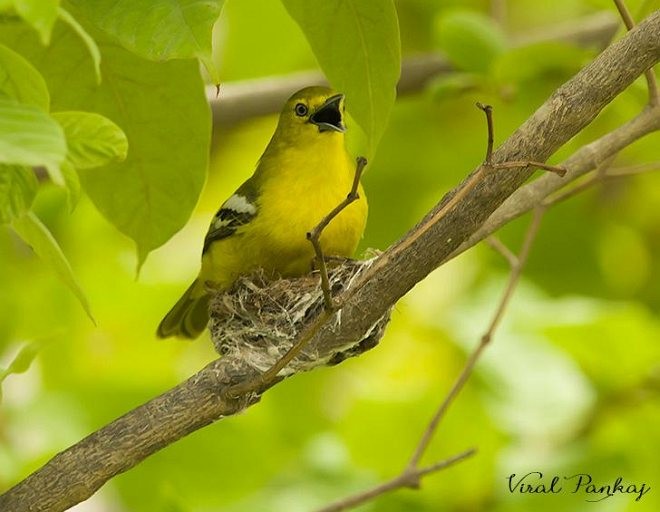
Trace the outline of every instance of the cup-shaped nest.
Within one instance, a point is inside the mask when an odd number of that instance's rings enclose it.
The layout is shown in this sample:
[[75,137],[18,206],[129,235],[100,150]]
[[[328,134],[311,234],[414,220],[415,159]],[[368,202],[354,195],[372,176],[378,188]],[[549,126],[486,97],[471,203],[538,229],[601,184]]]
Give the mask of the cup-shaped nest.
[[[252,366],[262,372],[267,370],[291,348],[299,333],[323,311],[325,304],[318,272],[294,279],[270,279],[262,270],[238,279],[229,291],[216,293],[211,299],[209,328],[215,348],[222,357]],[[360,354],[376,345],[382,336],[390,317],[389,309],[361,338],[338,349],[325,351],[321,348],[312,349],[308,345],[279,375],[284,376],[308,370],[320,365],[331,365]],[[376,259],[365,260],[343,260],[328,269],[328,273],[332,295],[337,298],[357,282],[360,275],[368,269]],[[328,320],[336,329],[341,323],[341,309]]]

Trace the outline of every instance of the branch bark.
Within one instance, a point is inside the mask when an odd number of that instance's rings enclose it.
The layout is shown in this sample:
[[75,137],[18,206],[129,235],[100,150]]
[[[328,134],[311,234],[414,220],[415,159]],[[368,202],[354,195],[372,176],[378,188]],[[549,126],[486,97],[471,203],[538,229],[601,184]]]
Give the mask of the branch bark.
[[[255,377],[255,370],[248,367],[229,367],[219,358],[184,382],[100,429],[52,459],[48,463],[0,497],[0,509],[15,512],[62,511],[89,497],[112,477],[131,468],[153,453],[211,422],[236,413],[259,400],[253,393],[233,399],[222,390]],[[531,174],[531,170],[522,168],[491,171],[443,216],[436,215],[459,191],[461,186],[448,193],[425,219],[382,255],[354,288],[344,305],[340,325],[324,325],[309,343],[322,356],[349,346],[363,335],[386,310],[455,251],[484,224],[486,220]],[[657,11],[608,48],[589,65],[555,92],[532,116],[493,153],[493,163],[517,160],[543,161],[594,119],[605,106],[637,77],[660,60],[660,11]],[[551,175],[541,179],[556,179]]]

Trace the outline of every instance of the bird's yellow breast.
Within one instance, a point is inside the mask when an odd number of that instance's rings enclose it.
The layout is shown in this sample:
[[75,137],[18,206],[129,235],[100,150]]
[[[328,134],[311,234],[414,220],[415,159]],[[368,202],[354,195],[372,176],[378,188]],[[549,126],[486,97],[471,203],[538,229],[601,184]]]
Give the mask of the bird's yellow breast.
[[[255,176],[260,192],[256,200],[257,214],[247,225],[241,228],[232,236],[214,243],[203,259],[202,277],[223,288],[228,286],[240,275],[260,267],[276,275],[287,276],[302,275],[310,271],[314,253],[313,248],[306,236],[329,212],[345,199],[351,189],[355,172],[355,163],[344,150],[343,139],[339,134],[325,134],[304,144],[274,147],[262,157]],[[367,214],[367,203],[361,185],[359,191],[360,198],[342,211],[324,230],[321,236],[321,244],[325,255],[349,257],[353,254],[364,230]]]

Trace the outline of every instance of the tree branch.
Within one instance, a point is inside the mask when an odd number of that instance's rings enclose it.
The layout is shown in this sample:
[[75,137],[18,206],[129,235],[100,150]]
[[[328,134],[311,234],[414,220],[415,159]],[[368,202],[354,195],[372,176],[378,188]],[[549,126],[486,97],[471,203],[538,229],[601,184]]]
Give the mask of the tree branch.
[[[233,362],[230,366],[224,358],[213,362],[184,382],[100,429],[52,459],[48,463],[0,497],[0,509],[14,512],[61,511],[89,497],[112,477],[131,468],[150,455],[193,431],[221,418],[234,414],[259,400],[253,392],[235,399],[222,392],[229,387],[254,378],[257,372],[251,367]],[[490,172],[442,217],[432,218],[450,202],[461,186],[447,194],[422,222],[378,258],[348,292],[339,325],[322,324],[311,339],[310,346],[321,358],[353,344],[403,295],[452,254],[466,240],[475,233],[486,220],[532,173],[527,168]],[[516,160],[544,161],[594,119],[611,100],[660,59],[660,12],[655,12],[597,57],[594,61],[561,87],[513,134],[493,154],[494,163]],[[619,131],[620,139],[631,138]],[[602,160],[602,155],[594,155],[594,160]],[[548,175],[540,179],[556,178]]]

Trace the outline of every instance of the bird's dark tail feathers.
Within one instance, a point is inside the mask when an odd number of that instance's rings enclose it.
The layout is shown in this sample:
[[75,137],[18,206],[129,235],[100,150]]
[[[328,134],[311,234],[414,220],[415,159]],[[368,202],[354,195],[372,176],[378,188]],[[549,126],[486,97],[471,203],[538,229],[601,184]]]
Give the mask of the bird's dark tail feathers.
[[183,337],[192,339],[196,338],[203,332],[207,325],[209,320],[208,307],[210,295],[204,291],[199,292],[200,284],[196,279],[162,320],[158,327],[157,332],[158,337],[163,338],[174,336]]

